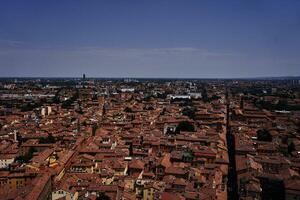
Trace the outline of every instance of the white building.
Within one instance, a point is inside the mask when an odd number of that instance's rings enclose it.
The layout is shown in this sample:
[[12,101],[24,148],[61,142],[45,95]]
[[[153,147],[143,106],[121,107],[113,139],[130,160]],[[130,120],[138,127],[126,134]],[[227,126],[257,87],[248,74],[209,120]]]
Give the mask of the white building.
[[173,100],[176,99],[191,99],[191,96],[189,95],[168,95],[169,98]]
[[50,115],[52,113],[52,109],[51,106],[47,106],[47,115]]
[[121,92],[134,92],[136,90],[133,88],[121,88]]
[[77,200],[78,198],[78,192],[75,192],[67,191],[63,189],[59,189],[57,190],[52,192],[52,200],[60,199],[63,198],[67,200]]
[[202,93],[198,92],[200,93],[190,93],[188,94],[192,97],[191,98],[199,99],[197,98],[202,98]]
[[46,114],[46,108],[43,107],[41,110],[41,115],[44,117]]
[[15,156],[13,155],[7,154],[3,155],[5,154],[1,154],[0,157],[0,169],[5,168],[6,168],[11,164],[14,162]]

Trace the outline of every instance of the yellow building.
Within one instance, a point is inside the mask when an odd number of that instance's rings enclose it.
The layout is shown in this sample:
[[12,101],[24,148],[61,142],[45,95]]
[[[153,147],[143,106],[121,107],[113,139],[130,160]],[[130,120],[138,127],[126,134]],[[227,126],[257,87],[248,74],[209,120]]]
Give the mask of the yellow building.
[[36,177],[35,174],[21,173],[13,173],[8,176],[8,180],[7,183],[10,189],[16,189],[22,187],[26,185],[33,179]]

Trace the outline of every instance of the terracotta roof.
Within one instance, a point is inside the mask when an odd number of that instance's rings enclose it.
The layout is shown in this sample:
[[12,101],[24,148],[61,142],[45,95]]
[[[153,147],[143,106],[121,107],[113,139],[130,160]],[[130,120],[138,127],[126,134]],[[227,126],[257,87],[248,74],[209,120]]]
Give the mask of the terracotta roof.
[[144,169],[144,162],[140,160],[134,159],[136,160],[131,161],[129,164],[129,168],[136,169],[142,169],[140,170]]

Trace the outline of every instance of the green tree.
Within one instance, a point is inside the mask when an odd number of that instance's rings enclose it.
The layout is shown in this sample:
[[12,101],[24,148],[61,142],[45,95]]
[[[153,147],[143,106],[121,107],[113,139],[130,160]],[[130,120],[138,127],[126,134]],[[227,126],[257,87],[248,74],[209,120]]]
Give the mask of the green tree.
[[131,108],[127,107],[124,109],[124,112],[128,113],[132,113],[133,112]]
[[295,152],[295,144],[293,142],[290,142],[289,146],[288,144],[288,153],[291,154],[294,150]]
[[197,110],[195,107],[191,107],[189,106],[184,108],[183,107],[182,114],[182,115],[187,116],[191,119],[195,120],[193,119],[195,119],[195,115]]
[[97,194],[97,196],[96,200],[110,200],[112,199],[103,192],[101,192]]
[[268,130],[266,129],[261,129],[257,131],[257,140],[262,141],[271,142],[272,140],[272,136]]
[[33,147],[30,147],[28,151],[25,155],[21,155],[16,158],[16,161],[22,163],[27,163],[32,159],[34,152],[38,151]]
[[40,138],[39,141],[40,144],[51,144],[55,143],[55,139],[52,134],[50,134],[45,138]]
[[94,124],[92,127],[92,134],[94,137],[98,128],[97,124]]
[[209,100],[207,92],[207,90],[205,89],[203,90],[202,99],[204,102],[208,102]]
[[176,128],[176,133],[180,133],[180,131],[193,132],[195,131],[195,128],[193,124],[187,121],[181,121]]

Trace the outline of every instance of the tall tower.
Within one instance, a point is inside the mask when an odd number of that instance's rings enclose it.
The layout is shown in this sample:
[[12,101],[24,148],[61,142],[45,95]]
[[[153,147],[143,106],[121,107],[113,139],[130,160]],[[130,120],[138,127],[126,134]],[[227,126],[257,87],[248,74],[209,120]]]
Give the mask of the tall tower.
[[86,76],[87,75],[83,74],[82,81],[83,88],[85,88],[86,82]]

